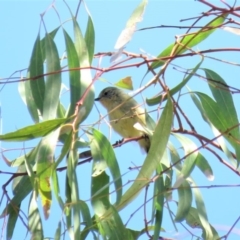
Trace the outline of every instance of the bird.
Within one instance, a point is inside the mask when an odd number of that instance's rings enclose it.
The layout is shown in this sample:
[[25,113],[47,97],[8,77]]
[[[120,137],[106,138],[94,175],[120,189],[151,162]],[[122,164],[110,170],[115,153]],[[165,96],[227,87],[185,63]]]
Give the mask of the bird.
[[108,115],[110,122],[110,124],[115,131],[124,138],[131,138],[144,137],[138,140],[139,145],[144,151],[144,152],[148,153],[150,146],[150,139],[148,135],[142,131],[133,126],[138,122],[141,126],[146,127],[146,117],[145,110],[139,106],[139,104],[133,98],[123,91],[118,88],[114,87],[107,87],[102,90],[99,95],[95,100],[100,102],[106,109],[108,111]]

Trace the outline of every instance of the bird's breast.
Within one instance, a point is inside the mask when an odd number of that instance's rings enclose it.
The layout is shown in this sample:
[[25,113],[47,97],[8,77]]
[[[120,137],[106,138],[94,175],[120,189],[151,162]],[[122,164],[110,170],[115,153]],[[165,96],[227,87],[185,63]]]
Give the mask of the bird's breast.
[[138,137],[142,135],[142,133],[138,130],[134,128],[134,124],[138,122],[139,122],[139,118],[132,112],[125,113],[119,109],[117,109],[109,113],[109,117],[110,123],[113,129],[123,137],[125,138]]

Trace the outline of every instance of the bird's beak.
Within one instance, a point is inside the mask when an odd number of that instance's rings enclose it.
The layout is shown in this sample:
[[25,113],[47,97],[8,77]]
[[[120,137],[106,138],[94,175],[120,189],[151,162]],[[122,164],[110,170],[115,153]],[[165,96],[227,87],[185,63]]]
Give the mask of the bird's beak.
[[102,98],[99,97],[94,99],[96,101],[98,101]]

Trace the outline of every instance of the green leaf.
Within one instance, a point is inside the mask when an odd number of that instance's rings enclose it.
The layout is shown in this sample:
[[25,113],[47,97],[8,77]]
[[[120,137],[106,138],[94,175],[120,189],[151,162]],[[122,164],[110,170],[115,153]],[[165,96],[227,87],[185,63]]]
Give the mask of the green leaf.
[[212,169],[210,165],[204,156],[200,153],[199,152],[196,160],[196,165],[210,181],[214,180],[214,175]]
[[[65,201],[66,203],[64,211],[66,218],[66,226],[68,230],[69,235],[71,236],[73,234],[72,229],[72,224],[73,226],[72,219],[72,208],[71,191],[71,181],[72,179],[68,177],[68,175],[66,175],[65,182]],[[73,170],[72,166],[71,165],[73,164],[70,164],[67,170],[67,174],[69,171],[69,176]],[[68,157],[69,159],[69,156]],[[68,163],[69,165],[69,162]]]
[[145,109],[145,116],[147,129],[151,130],[149,131],[154,131],[156,127],[156,123],[155,122],[152,118]]
[[43,60],[46,60],[46,50],[47,52],[46,46],[46,42],[49,35],[52,39],[54,39],[60,27],[57,27],[57,28],[50,32],[46,38],[46,36],[41,40],[41,44],[42,54]]
[[[186,222],[190,227],[195,228],[201,228],[203,230],[203,234],[202,235],[203,239],[208,239],[210,238],[207,238],[205,229],[203,227],[200,221],[198,210],[195,208],[191,207],[187,216],[186,217]],[[210,225],[211,230],[213,234],[213,237],[211,239],[216,240],[220,238],[218,234],[214,228]]]
[[95,39],[95,34],[93,22],[91,17],[89,13],[88,14],[88,19],[87,28],[85,34],[85,40],[86,46],[88,50],[89,58],[89,62],[91,65],[92,61],[94,55]]
[[[17,173],[26,173],[26,175],[24,176],[20,176],[14,179],[13,182],[13,190],[14,196],[11,200],[11,201],[8,205],[4,210],[1,216],[6,216],[4,215],[10,214],[16,211],[17,211],[18,207],[26,196],[32,191],[33,191],[33,182],[31,182],[29,176],[27,176],[26,168],[25,165],[20,165],[18,168]],[[37,146],[27,155],[25,157],[23,161],[28,161],[29,165],[30,166],[34,164],[35,164],[37,157],[36,155],[39,150],[39,146]],[[26,160],[25,159],[26,157],[28,159]]]
[[193,190],[193,192],[195,197],[196,205],[200,222],[201,222],[201,226],[202,226],[206,236],[206,239],[217,239],[213,237],[214,233],[213,234],[212,229],[208,221],[207,214],[206,210],[205,205],[200,192],[193,180],[192,182]]
[[39,145],[37,155],[36,154],[37,168],[36,172],[38,179],[38,189],[41,199],[45,219],[48,219],[49,215],[49,211],[51,206],[52,199],[51,190],[51,186],[50,181],[52,173],[52,168],[54,161],[54,154],[56,146],[58,139],[60,129],[57,129],[46,136],[42,139]]
[[[160,53],[157,57],[157,58],[161,58],[163,57],[179,55],[187,51],[188,49],[193,47],[203,41],[213,33],[218,27],[220,25],[225,21],[227,15],[225,14],[226,15],[218,16],[203,27],[203,28],[196,32],[191,33],[187,35],[180,40],[180,44],[176,43],[174,43],[169,46]],[[151,68],[153,69],[157,68],[161,66],[165,63],[165,59],[161,61],[157,61],[152,63]]]
[[91,192],[91,202],[96,216],[102,217],[109,208],[110,207],[109,196],[109,176],[104,172],[103,171],[100,175],[92,177]]
[[92,84],[92,80],[91,71],[88,67],[90,66],[90,62],[89,55],[86,43],[79,26],[78,23],[74,17],[73,20],[74,30],[75,42],[75,46],[78,56],[79,60],[80,68],[86,68],[80,70],[80,78],[81,88],[80,99],[82,100],[82,104],[80,107],[77,120],[77,123],[80,123],[85,120],[88,115],[90,112],[93,106],[94,100],[94,88]]
[[90,146],[90,143],[84,139],[82,138],[78,138],[80,139],[76,140],[75,144],[76,148],[86,148]]
[[235,159],[232,153],[229,149],[229,144],[227,144],[223,136],[221,136],[221,134],[215,127],[211,125],[212,129],[212,130],[214,134],[217,138],[217,141],[221,148],[224,153],[225,153],[229,160],[232,164],[233,166],[237,168],[236,159],[236,157]]
[[180,171],[182,170],[182,166],[181,164],[180,157],[177,150],[173,144],[169,141],[168,143],[168,147],[171,159],[172,164],[174,164],[174,167]]
[[[44,61],[42,54],[41,44],[39,35],[36,40],[35,44],[31,58],[30,63],[29,70],[28,68],[30,78],[34,78],[34,77],[43,75],[44,71],[43,65]],[[44,77],[42,76],[42,77],[32,80],[28,81],[30,82],[30,92],[26,91],[26,95],[31,94],[32,94],[33,100],[33,101],[36,105],[41,115],[43,112],[43,101],[45,93],[45,86]]]
[[122,182],[121,175],[118,163],[113,149],[112,146],[106,137],[99,131],[95,129],[92,129],[93,134],[93,138],[89,135],[91,141],[90,145],[92,154],[94,160],[93,169],[94,171],[93,176],[97,175],[103,171],[108,167],[112,176],[115,187],[117,198],[117,202],[118,204],[120,200],[122,195]]
[[61,221],[60,223],[59,221],[58,226],[55,233],[54,240],[60,240],[61,234]]
[[0,216],[0,218],[1,218],[18,211],[20,204],[25,197],[33,190],[32,187],[32,185],[28,177],[26,175],[23,179],[22,177],[22,182],[20,182],[25,184],[22,184],[22,192],[21,192],[13,197],[10,202],[5,208]]
[[15,159],[11,161],[9,160],[3,155],[3,158],[6,164],[11,167],[18,167],[23,164],[24,164],[25,158],[29,156],[29,153],[30,155],[32,151],[29,152],[24,155],[20,156]]
[[[238,124],[239,124],[237,113],[234,104],[231,92],[227,84],[218,74],[213,71],[209,69],[202,69],[205,71],[206,77],[208,81],[209,87],[218,105],[221,106],[222,112],[225,118],[227,119],[229,128],[234,126],[238,126],[237,127],[231,130],[231,134],[233,137],[232,141],[232,145],[234,146],[238,160],[240,161],[240,150],[238,141],[240,138],[239,128]],[[234,139],[237,140],[234,145]]]
[[208,124],[210,123],[209,120],[208,120],[204,110],[201,103],[194,93],[192,92],[191,91],[189,87],[187,87],[191,97],[194,103],[198,109],[204,121],[208,123]]
[[[238,147],[238,143],[236,143],[236,138],[234,137],[237,134],[235,128],[229,123],[228,118],[224,112],[224,109],[217,103],[211,98],[207,95],[199,92],[194,93],[199,97],[203,107],[205,114],[209,120],[219,132],[223,134],[223,135],[235,149]],[[234,125],[238,130],[238,124]],[[239,149],[235,151],[240,154]],[[238,159],[237,160],[239,164],[240,157],[240,155]],[[224,132],[228,131],[227,132],[227,133]]]
[[[233,166],[236,166],[236,161],[233,156],[231,152],[228,148],[226,143],[225,142],[223,137],[219,135],[221,135],[221,133],[217,129],[211,122],[208,118],[206,113],[202,105],[202,104],[196,96],[191,92],[190,91],[190,95],[193,101],[197,107],[200,112],[202,116],[203,120],[209,124],[216,138],[217,137],[218,137],[217,140],[223,151],[231,162],[232,162]],[[233,142],[233,145],[235,145],[235,142]],[[238,152],[238,149],[237,150]]]
[[214,100],[204,93],[196,92],[195,94],[199,97],[206,115],[212,124],[221,132],[227,131],[228,127],[233,127],[228,125],[228,119],[226,119],[222,109]]
[[[5,208],[2,213],[0,217],[3,217],[9,214],[13,214],[14,216],[14,212],[18,212],[19,208],[20,205],[22,201],[33,189],[32,185],[28,176],[26,175],[24,176],[20,176],[16,178],[12,185],[13,189],[14,196],[11,200],[10,202]],[[17,173],[22,173],[26,172],[26,170],[25,165],[23,165],[18,168]]]
[[196,159],[198,154],[197,153],[197,147],[194,142],[180,134],[174,133],[173,132],[173,136],[174,136],[179,140],[181,144],[184,149],[184,155],[186,156],[183,164],[180,173],[179,173],[175,183],[172,188],[176,188],[181,185],[182,181],[184,181],[191,173],[195,166]]
[[141,231],[134,230],[130,229],[126,229],[128,230],[128,235],[127,239],[132,240],[138,239],[140,236],[141,235]]
[[[68,189],[68,197],[67,202],[71,202],[72,204],[72,217],[70,214],[69,217],[67,226],[69,231],[71,235],[73,234],[73,238],[76,239],[80,239],[80,231],[81,219],[80,215],[81,211],[81,205],[78,204],[79,198],[79,190],[77,174],[76,169],[78,158],[78,156],[76,148],[74,148],[69,152],[69,156],[67,160],[68,165],[67,166]],[[71,221],[73,225],[68,225],[71,224]],[[72,234],[71,232],[72,230],[73,232]]]
[[[219,240],[220,237],[215,228],[211,225],[210,226],[212,234],[213,235],[211,239],[215,240]],[[207,236],[207,234],[204,228],[203,229],[203,234],[202,235],[203,239],[208,239]]]
[[192,207],[189,210],[187,215],[185,219],[186,219],[186,222],[190,227],[195,228],[202,228],[198,213],[197,209]]
[[[234,104],[233,100],[232,95],[229,88],[227,84],[218,74],[213,71],[209,69],[203,69],[205,72],[208,81],[209,87],[218,105],[221,106],[222,111],[225,116],[228,120],[229,126],[233,126],[238,125],[238,118],[236,110]],[[240,134],[239,133],[239,128],[236,128],[232,130],[232,132],[233,136],[239,139]]]
[[[44,69],[43,65],[44,61],[42,54],[40,36],[38,35],[34,45],[31,58],[27,76],[30,80],[24,82],[20,82],[19,85],[19,90],[20,94],[28,108],[30,114],[35,123],[39,122],[39,114],[42,114],[43,110],[43,101],[45,90],[45,86],[43,74],[44,73]],[[36,79],[37,76],[41,76],[37,78]]]
[[[25,176],[21,176],[14,178],[12,185],[13,192],[16,197],[19,193],[20,195],[24,192],[22,187],[27,186],[23,189],[25,190],[29,189],[29,192],[34,185],[33,180],[33,173],[30,174],[32,174],[31,179],[28,177],[28,173],[26,168],[26,164],[24,165],[20,165],[18,168],[17,173],[23,173],[27,174]],[[38,146],[37,146],[29,153],[25,155],[24,160],[24,162],[27,162],[30,169],[36,162],[36,154],[38,150]],[[28,186],[27,182],[31,181],[32,186],[31,187],[31,188],[28,188]],[[26,179],[27,177],[27,181]]]
[[[123,196],[120,203],[116,205],[117,209],[121,209],[130,203],[140,192],[149,182],[153,173],[159,165],[160,162],[167,146],[168,139],[171,131],[171,127],[173,119],[173,106],[171,100],[169,99],[162,113],[160,120],[159,120],[153,135],[149,152],[139,173],[136,179],[141,179],[141,181],[135,181]],[[161,141],[158,140],[161,139]]]
[[169,191],[170,188],[172,188],[173,174],[173,168],[171,167],[171,163],[169,157],[169,153],[168,155],[167,148],[166,150],[163,157],[161,162],[162,164],[162,168],[164,172],[165,177],[164,179],[164,183],[163,183],[165,190],[165,192],[163,193],[167,201],[168,199],[172,200],[172,191]]
[[[80,79],[80,74],[79,70],[75,70],[77,71],[69,71],[70,92],[70,107],[68,111],[68,116],[70,116],[74,114],[76,106],[77,101],[79,101],[80,97],[81,90]],[[75,46],[72,40],[66,31],[63,28],[63,31],[65,39],[66,50],[67,54],[68,66],[69,69],[76,68],[76,69],[79,68],[79,61],[77,52],[75,48]]]
[[[236,158],[235,160],[231,152],[228,148],[226,143],[225,143],[224,139],[221,135],[221,133],[218,129],[217,131],[216,124],[214,127],[214,125],[208,118],[207,114],[204,109],[202,104],[196,96],[191,92],[190,91],[190,96],[200,112],[202,116],[203,120],[209,124],[216,138],[217,137],[218,137],[217,140],[223,151],[231,162],[232,162],[233,166],[237,167],[236,162]],[[233,140],[232,144],[237,147],[236,143]],[[239,152],[239,148],[236,148],[237,153]],[[211,119],[215,119],[213,115]],[[231,139],[228,140],[231,141]],[[237,158],[240,159],[240,157]],[[209,98],[208,96],[207,99]],[[221,122],[220,125],[221,127]],[[213,107],[215,107],[214,105]],[[210,109],[209,111],[211,111]],[[216,113],[217,115],[217,112]]]
[[107,218],[103,218],[103,219],[96,216],[96,221],[100,232],[104,239],[114,240],[117,239],[130,239],[126,237],[128,236],[128,231],[123,224],[121,219],[119,215],[117,210],[112,206],[111,205],[109,211],[111,211],[111,217]]
[[88,232],[93,230],[92,229],[93,224],[88,205],[83,201],[79,200],[78,203],[80,205],[81,213],[82,214],[84,223],[86,227],[85,228],[86,231],[84,233],[82,230],[81,234],[81,237],[80,239],[86,239],[82,237],[83,236],[87,236]]
[[63,212],[64,208],[64,202],[61,197],[60,192],[58,177],[56,170],[53,169],[52,172],[51,180],[52,180],[53,191],[58,202],[60,207],[62,210]]
[[35,182],[35,176],[33,168],[33,164],[32,163],[31,158],[27,157],[25,159],[25,163],[26,171],[28,175],[31,182],[33,188],[34,188]]
[[29,207],[28,220],[28,224],[31,234],[32,234],[31,239],[33,239],[40,240],[44,238],[43,234],[43,230],[42,223],[36,200],[37,196],[36,197],[36,192],[34,191],[30,199]]
[[55,119],[51,120],[40,123],[33,125],[28,126],[18,130],[14,132],[12,132],[2,135],[0,135],[0,140],[5,141],[24,141],[33,139],[44,136],[50,132],[61,126],[61,124],[65,123],[67,119]]
[[[199,100],[191,91],[190,94],[190,95],[193,101],[197,107],[200,112],[202,116],[203,120],[209,124],[216,138],[217,137],[218,137],[217,140],[223,151],[231,162],[232,162],[233,166],[236,166],[237,168],[236,162],[236,158],[235,160],[232,154],[228,148],[226,143],[225,142],[223,137],[219,135],[221,134],[218,129],[217,131],[216,124],[214,127],[214,124],[209,120],[204,108],[203,107],[202,103]],[[232,144],[237,147],[237,145],[233,140]],[[239,148],[236,148],[237,154],[239,154]],[[240,157],[237,158],[240,159]]]
[[15,210],[10,212],[8,218],[7,224],[6,235],[6,239],[12,239],[13,234],[15,229],[16,224],[19,214],[20,208],[20,204]]
[[[40,122],[39,121],[39,114],[37,110],[37,107],[33,99],[33,98],[30,86],[30,80],[28,81],[20,81],[18,86],[18,90],[21,97],[23,101],[26,105],[31,116],[33,121],[36,123]],[[29,74],[28,72],[27,78],[30,78]]]
[[[192,192],[189,183],[185,180],[183,180],[181,184],[178,188],[177,190],[178,192],[178,197],[179,199],[177,211],[175,218],[176,223],[177,222],[180,222],[184,220],[186,217],[188,213],[190,208],[191,208],[192,200]],[[177,170],[177,175],[178,177],[179,173]]]
[[[64,144],[61,150],[61,152],[57,159],[56,159],[53,169],[54,171],[64,158],[69,152],[71,148],[73,140],[73,132],[70,132],[66,137],[65,141],[64,139]],[[76,143],[75,146],[76,148]]]
[[157,196],[155,197],[154,198],[154,203],[156,211],[155,212],[155,226],[154,231],[153,240],[158,240],[161,228],[163,218],[164,202],[164,196],[163,192],[165,192],[165,188],[164,183],[162,171],[163,170],[162,165],[163,164],[159,164],[159,165],[157,168],[157,173],[159,177],[156,180],[154,186],[154,196]]
[[114,84],[115,86],[125,89],[129,90],[133,90],[132,80],[130,76],[128,76],[124,78],[119,80],[118,82]]
[[[186,78],[185,78],[177,85],[169,91],[171,96],[172,96],[179,92],[183,88],[196,72],[200,67],[202,63],[204,58],[202,58],[202,59],[193,69],[187,76]],[[146,102],[149,106],[150,106],[158,104],[161,102],[166,100],[167,98],[167,94],[159,94],[161,95],[148,99],[147,97]]]
[[64,106],[62,106],[64,105],[59,102],[58,107],[57,114],[57,118],[64,118],[66,115],[66,110]]
[[55,119],[57,115],[57,112],[59,101],[61,86],[61,75],[60,71],[61,69],[59,57],[58,53],[57,48],[52,38],[49,34],[46,34],[45,46],[46,48],[46,73],[49,74],[46,78],[45,88],[45,92],[43,104],[43,120],[46,120]]

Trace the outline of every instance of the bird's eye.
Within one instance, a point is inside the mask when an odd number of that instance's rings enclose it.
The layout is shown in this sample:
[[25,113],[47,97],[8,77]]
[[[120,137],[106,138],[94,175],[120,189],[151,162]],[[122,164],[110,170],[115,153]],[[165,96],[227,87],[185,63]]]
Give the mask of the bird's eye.
[[108,92],[105,92],[104,94],[105,96],[108,95]]

